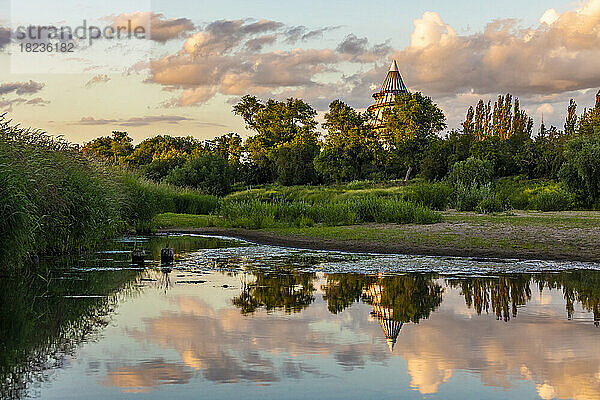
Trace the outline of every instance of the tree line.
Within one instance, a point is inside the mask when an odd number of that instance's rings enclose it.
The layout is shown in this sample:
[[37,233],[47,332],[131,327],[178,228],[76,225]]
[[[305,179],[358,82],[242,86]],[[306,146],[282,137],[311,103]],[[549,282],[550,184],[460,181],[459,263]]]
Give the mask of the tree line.
[[571,99],[562,129],[542,123],[538,132],[533,132],[533,120],[521,106],[518,99],[509,94],[500,95],[494,103],[481,101],[469,108],[461,127],[441,135],[446,128],[446,116],[432,99],[418,92],[398,94],[394,106],[383,113],[382,128],[374,129],[369,112],[359,112],[338,99],[331,103],[320,132],[315,109],[301,99],[291,98],[284,101],[262,100],[247,94],[233,108],[233,113],[241,117],[253,135],[245,140],[233,132],[211,140],[201,141],[192,137],[174,137],[162,135],[147,139],[135,146],[126,132],[113,132],[112,136],[96,138],[82,147],[83,152],[101,157],[111,162],[140,169],[147,178],[180,186],[193,187],[218,195],[229,193],[234,185],[257,185],[271,183],[286,185],[316,184],[360,180],[410,179],[418,176],[429,181],[444,179],[456,163],[472,158],[484,161],[491,166],[494,177],[521,175],[530,178],[561,180],[587,202],[592,203],[599,199],[600,181],[595,172],[600,168],[600,91],[596,97],[595,106],[578,114],[577,104]]

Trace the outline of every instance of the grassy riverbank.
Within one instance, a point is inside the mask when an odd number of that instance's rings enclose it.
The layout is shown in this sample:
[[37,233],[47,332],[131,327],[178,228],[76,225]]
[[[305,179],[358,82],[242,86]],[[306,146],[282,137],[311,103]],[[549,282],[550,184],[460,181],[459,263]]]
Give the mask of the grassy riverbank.
[[28,257],[44,254],[72,254],[86,250],[119,233],[131,229],[148,230],[155,214],[167,212],[194,213],[209,213],[214,211],[218,204],[218,198],[198,192],[150,182],[140,178],[137,173],[120,168],[113,168],[82,155],[76,146],[38,131],[13,126],[0,118],[0,247],[0,271],[17,269]]
[[378,224],[374,223],[343,226],[328,226],[320,225],[299,227],[282,225],[260,229],[242,229],[229,226],[223,221],[214,217],[173,214],[161,214],[154,219],[155,227],[160,230],[199,232],[231,235],[262,243],[306,248],[351,251],[460,256],[493,257],[535,259],[555,259],[589,261],[600,261],[597,248],[600,243],[600,212],[592,211],[552,212],[516,211],[508,213],[486,214],[447,211],[441,213],[444,221],[431,224]]

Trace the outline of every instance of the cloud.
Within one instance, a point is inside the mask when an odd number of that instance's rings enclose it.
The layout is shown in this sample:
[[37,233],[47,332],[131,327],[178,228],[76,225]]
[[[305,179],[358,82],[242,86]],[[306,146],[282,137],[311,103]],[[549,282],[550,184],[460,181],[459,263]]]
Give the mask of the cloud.
[[309,41],[307,40],[322,38],[325,32],[336,30],[340,28],[340,26],[331,26],[310,30],[305,26],[301,25],[299,26],[294,26],[287,29],[284,34],[285,37],[284,42],[288,44],[295,44],[300,41]]
[[27,102],[27,99],[19,97],[19,98],[12,99],[8,100],[4,100],[0,99],[0,109],[4,112],[11,112],[13,111],[13,107],[14,105],[23,104]]
[[207,25],[203,30],[192,35],[186,40],[183,47],[183,51],[188,54],[199,56],[224,55],[254,36],[276,31],[285,25],[280,22],[268,20],[261,20],[252,22],[247,20],[218,20]]
[[93,76],[90,80],[86,82],[85,87],[90,87],[96,84],[109,82],[111,78],[108,75],[104,74],[98,74],[94,76]]
[[[248,93],[261,94],[270,93],[282,88],[312,86],[321,86],[314,78],[317,74],[332,70],[334,65],[342,58],[330,49],[295,49],[288,51],[276,51],[265,53],[251,53],[224,55],[214,54],[196,58],[198,47],[184,45],[190,52],[183,52],[152,61],[150,68],[150,81],[160,84],[172,89],[183,89],[182,95],[174,103],[184,106],[205,102],[218,93],[229,95],[242,95]],[[202,49],[213,48],[211,44],[205,43]]]
[[[520,27],[517,20],[495,20],[478,33],[460,34],[434,12],[426,12],[414,21],[414,29],[410,36],[410,44],[402,49],[393,49],[389,42],[370,44],[367,38],[350,33],[334,48],[304,48],[264,50],[279,42],[293,44],[313,38],[338,27],[329,27],[310,30],[304,26],[287,26],[280,22],[269,20],[221,20],[212,22],[187,38],[180,50],[149,62],[149,82],[158,84],[171,91],[177,91],[177,97],[167,100],[164,105],[170,107],[200,105],[218,95],[239,96],[249,93],[259,96],[280,99],[286,96],[300,96],[321,111],[333,100],[337,98],[361,109],[372,102],[371,95],[382,83],[391,59],[397,59],[405,82],[410,89],[433,97],[447,113],[449,125],[453,127],[463,118],[467,107],[481,98],[493,99],[500,93],[511,93],[520,98],[523,105],[533,112],[545,103],[561,107],[565,97],[580,98],[586,90],[600,87],[600,69],[596,66],[600,55],[600,0],[590,0],[578,8],[558,14],[557,10],[548,10],[540,17],[540,26]],[[551,123],[561,123],[556,113]]]
[[0,27],[0,50],[4,49],[11,41],[11,30],[8,28],[1,26]]
[[195,29],[195,27],[191,20],[187,18],[175,18],[167,19],[162,13],[146,12],[134,12],[115,15],[111,15],[104,18],[110,21],[113,27],[122,26],[128,26],[129,21],[135,27],[140,26],[145,28],[146,32],[149,32],[149,39],[157,42],[164,43],[170,40],[185,37]]
[[156,359],[144,361],[137,365],[123,365],[111,363],[108,368],[108,375],[103,384],[109,387],[119,387],[124,392],[148,392],[164,384],[188,384],[192,376],[192,371],[176,363],[167,362],[163,359]]
[[498,20],[488,24],[482,32],[463,36],[458,34],[435,13],[427,12],[421,18],[414,21],[415,29],[411,36],[411,45],[395,54],[405,67],[414,86],[439,96],[448,96],[471,90],[481,94],[508,92],[518,95],[552,94],[600,86],[600,70],[597,66],[597,61],[600,57],[600,0],[589,0],[586,4],[575,10],[559,14],[554,10],[547,11],[541,19],[542,23],[539,27],[525,28],[519,27],[516,20]]
[[247,51],[256,52],[261,50],[264,46],[272,44],[277,40],[277,35],[265,35],[250,39],[245,43],[245,47]]
[[355,55],[363,53],[367,51],[368,38],[358,38],[355,34],[350,34],[337,46],[336,50],[341,53],[346,54]]
[[227,127],[219,123],[215,123],[198,121],[192,118],[182,116],[170,115],[160,115],[158,116],[153,116],[133,117],[125,119],[97,119],[91,116],[84,116],[79,121],[72,123],[76,125],[113,125],[123,127],[135,127],[144,126],[161,123],[172,124],[178,124],[181,122],[192,122],[196,125],[208,127]]
[[353,34],[349,34],[345,38],[337,47],[336,51],[341,54],[347,56],[348,60],[363,63],[375,62],[382,59],[387,55],[393,51],[387,42],[375,45],[370,48],[368,39],[366,37],[360,38]]
[[77,122],[74,124],[81,125],[104,125],[113,124],[117,123],[117,120],[111,119],[95,119],[94,117],[88,116],[87,117],[83,117]]
[[40,91],[44,86],[45,84],[31,80],[28,82],[9,82],[0,84],[0,97],[10,93],[16,93],[17,95],[32,94]]
[[50,101],[48,101],[40,97],[36,97],[27,101],[25,104],[31,105],[44,106],[50,103]]

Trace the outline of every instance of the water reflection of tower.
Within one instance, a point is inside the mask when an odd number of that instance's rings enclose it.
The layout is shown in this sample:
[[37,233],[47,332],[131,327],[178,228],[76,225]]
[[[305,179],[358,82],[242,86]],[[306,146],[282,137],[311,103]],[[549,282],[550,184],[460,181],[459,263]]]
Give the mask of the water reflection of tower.
[[384,307],[381,303],[384,289],[379,283],[374,283],[369,286],[365,293],[366,297],[370,300],[373,307],[372,316],[377,318],[384,332],[388,346],[392,353],[395,345],[403,323],[398,321],[393,318],[393,309]]

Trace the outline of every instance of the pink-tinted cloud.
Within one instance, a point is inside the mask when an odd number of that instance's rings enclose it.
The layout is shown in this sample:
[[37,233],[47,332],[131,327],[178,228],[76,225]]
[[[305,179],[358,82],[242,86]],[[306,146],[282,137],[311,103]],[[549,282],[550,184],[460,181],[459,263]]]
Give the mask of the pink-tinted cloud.
[[194,25],[190,19],[186,18],[174,18],[168,19],[162,13],[146,12],[139,12],[126,13],[115,15],[111,15],[105,18],[110,21],[113,27],[126,26],[130,23],[134,27],[143,27],[149,33],[148,38],[157,42],[164,43],[170,40],[184,37],[195,29]]

